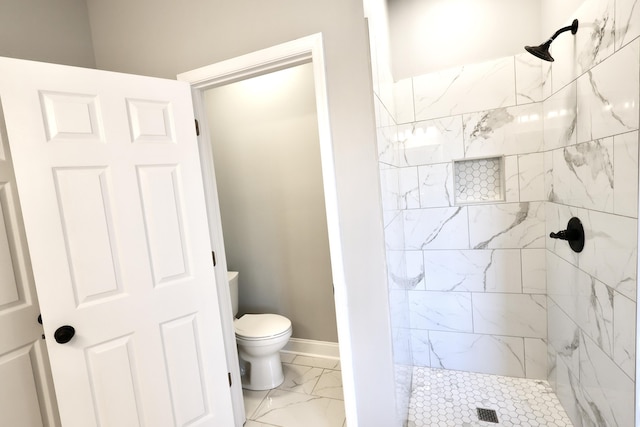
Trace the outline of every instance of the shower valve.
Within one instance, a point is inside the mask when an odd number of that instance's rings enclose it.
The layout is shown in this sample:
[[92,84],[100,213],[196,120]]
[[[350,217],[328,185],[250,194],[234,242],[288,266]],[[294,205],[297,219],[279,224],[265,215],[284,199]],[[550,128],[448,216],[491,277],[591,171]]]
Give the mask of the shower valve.
[[577,217],[572,217],[569,221],[567,225],[567,229],[560,231],[556,233],[551,232],[549,236],[554,239],[558,239],[567,241],[573,251],[578,253],[582,251],[584,247],[585,238],[584,235],[584,229],[581,222]]

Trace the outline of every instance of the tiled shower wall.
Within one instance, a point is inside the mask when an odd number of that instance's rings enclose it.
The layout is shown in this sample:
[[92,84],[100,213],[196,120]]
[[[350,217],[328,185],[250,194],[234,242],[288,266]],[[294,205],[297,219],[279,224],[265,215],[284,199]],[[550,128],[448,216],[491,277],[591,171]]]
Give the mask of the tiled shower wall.
[[559,37],[553,45],[554,62],[546,86],[550,88],[550,95],[543,103],[546,183],[546,232],[564,229],[569,218],[577,215],[585,227],[586,239],[584,251],[576,255],[564,242],[546,240],[549,331],[549,379],[575,426],[634,426],[636,307],[637,283],[638,149],[640,50],[640,2],[636,0],[587,0],[574,15],[581,23],[576,37]]
[[[387,167],[381,171],[384,209],[388,219],[386,227],[390,281],[399,298],[405,298],[410,310],[396,314],[396,324],[405,326],[394,345],[400,346],[416,365],[534,378],[546,378],[547,313],[545,265],[545,234],[542,78],[543,71],[537,59],[520,55],[416,77],[396,83],[396,106],[399,125],[389,127],[382,135],[388,137],[380,146],[380,162]],[[504,156],[504,201],[455,205],[452,160]]]
[[[549,379],[576,426],[589,425],[632,426],[634,418],[637,248],[640,4],[639,0],[587,0],[566,22],[578,17],[581,23],[577,36],[563,35],[554,42],[552,52],[557,60],[551,65],[526,54],[434,73],[398,82],[395,87],[394,119],[378,102],[383,118],[379,123],[379,150],[396,354],[417,365]],[[502,203],[455,205],[451,160],[504,155],[506,193]],[[566,243],[546,238],[551,231],[561,231],[572,216],[581,217],[588,238],[583,253],[573,254]]]

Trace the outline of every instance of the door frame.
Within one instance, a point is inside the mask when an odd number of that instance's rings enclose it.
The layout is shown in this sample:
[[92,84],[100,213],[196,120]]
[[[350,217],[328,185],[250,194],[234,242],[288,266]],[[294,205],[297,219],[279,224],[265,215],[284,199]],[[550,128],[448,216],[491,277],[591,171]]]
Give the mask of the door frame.
[[[347,419],[354,423],[357,417],[355,387],[353,380],[352,356],[350,337],[350,324],[347,308],[347,295],[342,246],[340,235],[334,152],[329,115],[323,39],[321,32],[180,74],[176,78],[190,84],[196,117],[205,118],[204,94],[206,90],[276,71],[311,62],[313,68],[321,163],[334,294],[334,298],[343,382],[344,402]],[[232,313],[226,268],[219,202],[209,132],[206,120],[200,120],[198,141],[210,229],[212,248],[215,252],[219,268],[215,269],[216,283],[223,286],[217,286],[220,303],[220,311],[228,363],[233,382],[232,391],[236,426],[241,427],[245,419]]]

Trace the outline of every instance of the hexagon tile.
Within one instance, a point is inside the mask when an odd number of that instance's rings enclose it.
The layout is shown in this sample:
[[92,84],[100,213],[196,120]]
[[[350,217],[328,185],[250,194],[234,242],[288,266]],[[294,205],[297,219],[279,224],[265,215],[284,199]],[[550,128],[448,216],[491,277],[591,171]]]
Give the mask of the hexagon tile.
[[[474,427],[478,426],[569,427],[573,426],[547,381],[525,379],[421,367],[415,367],[413,373],[413,388],[410,402],[408,427]],[[477,408],[495,410],[499,423],[479,421]]]
[[454,161],[455,181],[455,199],[456,203],[468,203],[494,201],[499,201],[504,199],[502,184],[502,161],[500,157],[494,158],[477,159]]

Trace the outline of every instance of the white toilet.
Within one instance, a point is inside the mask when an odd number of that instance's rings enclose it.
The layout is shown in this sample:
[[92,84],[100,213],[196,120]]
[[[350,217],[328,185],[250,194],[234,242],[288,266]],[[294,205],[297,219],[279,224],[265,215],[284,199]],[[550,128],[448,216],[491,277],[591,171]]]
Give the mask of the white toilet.
[[[284,381],[284,377],[279,352],[287,343],[292,333],[291,321],[284,316],[273,314],[246,314],[234,321],[234,326],[240,361],[244,368],[242,379],[243,388],[251,390],[267,390],[277,387]],[[234,317],[238,312],[238,272],[228,271],[228,277]]]

